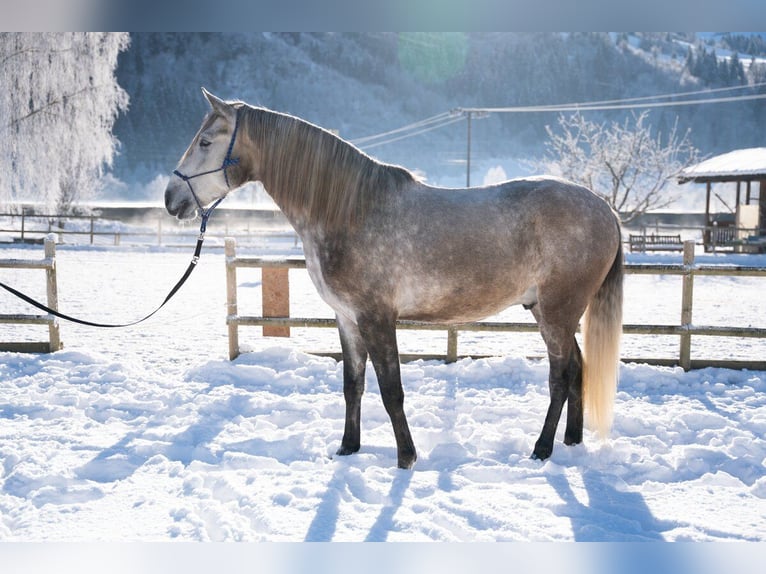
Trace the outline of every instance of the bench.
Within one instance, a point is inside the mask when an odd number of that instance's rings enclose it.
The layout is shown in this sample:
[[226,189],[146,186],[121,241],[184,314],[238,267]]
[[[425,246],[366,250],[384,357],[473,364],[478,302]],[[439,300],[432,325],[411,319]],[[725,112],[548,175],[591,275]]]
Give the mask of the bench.
[[660,235],[656,234],[646,235],[637,235],[631,234],[629,237],[630,252],[663,251],[683,251],[683,244],[680,234],[674,235]]

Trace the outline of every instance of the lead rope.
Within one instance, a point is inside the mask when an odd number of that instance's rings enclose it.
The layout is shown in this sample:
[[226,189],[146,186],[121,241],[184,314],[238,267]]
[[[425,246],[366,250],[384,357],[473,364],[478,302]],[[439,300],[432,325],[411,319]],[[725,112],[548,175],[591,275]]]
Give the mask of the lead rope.
[[239,158],[232,158],[233,150],[239,126],[240,110],[237,110],[234,129],[228,147],[226,155],[222,163],[221,167],[189,176],[182,174],[179,170],[174,170],[174,174],[186,182],[192,195],[200,210],[201,216],[200,232],[191,262],[180,279],[170,291],[162,303],[153,311],[141,319],[125,323],[102,323],[80,319],[57,311],[8,285],[0,281],[0,287],[39,309],[59,318],[72,322],[83,325],[101,328],[122,328],[132,326],[145,321],[158,312],[176,293],[186,281],[196,267],[200,257],[208,220],[213,211],[224,199],[225,195],[216,200],[208,209],[204,209],[191,183],[192,179],[222,170],[228,189],[230,185],[227,172],[227,168],[239,164]]
[[173,173],[187,183],[192,195],[200,210],[201,216],[200,232],[192,259],[182,277],[170,291],[162,303],[153,311],[141,319],[131,322],[114,324],[97,322],[80,319],[57,311],[8,285],[0,281],[0,287],[28,303],[43,311],[62,319],[79,324],[101,328],[120,328],[132,326],[145,321],[158,312],[176,293],[186,281],[196,267],[200,257],[208,220],[213,211],[224,199],[225,195],[216,200],[208,209],[204,209],[190,181],[200,176],[222,171],[228,188],[230,187],[227,169],[239,163],[239,158],[232,157],[235,142],[239,126],[240,110],[237,110],[234,129],[228,147],[226,155],[220,167],[215,169],[188,176],[175,169]]
[[222,196],[209,209],[203,211],[199,235],[191,262],[180,279],[173,287],[160,305],[153,311],[141,319],[125,323],[104,323],[86,320],[74,317],[53,309],[27,295],[0,281],[0,287],[28,303],[47,313],[68,321],[87,326],[102,328],[122,328],[136,325],[145,321],[157,313],[176,293],[187,280],[196,267],[200,257],[208,220],[213,211],[223,199]]

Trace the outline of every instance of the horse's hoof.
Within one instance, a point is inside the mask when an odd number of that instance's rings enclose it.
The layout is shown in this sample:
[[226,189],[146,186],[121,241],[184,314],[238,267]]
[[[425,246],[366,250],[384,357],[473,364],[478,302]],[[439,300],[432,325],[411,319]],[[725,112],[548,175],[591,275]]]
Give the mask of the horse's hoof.
[[545,447],[537,445],[534,450],[530,457],[533,460],[538,460],[543,461],[547,459],[551,456],[552,452],[552,447]]
[[400,456],[398,459],[398,468],[408,470],[412,469],[417,459],[417,455],[414,453],[410,456]]
[[577,445],[582,443],[582,436],[573,438],[570,438],[565,436],[564,440],[564,444],[568,446],[572,446]]
[[355,453],[360,450],[360,445],[348,447],[342,445],[336,452],[337,455],[342,456],[347,456]]

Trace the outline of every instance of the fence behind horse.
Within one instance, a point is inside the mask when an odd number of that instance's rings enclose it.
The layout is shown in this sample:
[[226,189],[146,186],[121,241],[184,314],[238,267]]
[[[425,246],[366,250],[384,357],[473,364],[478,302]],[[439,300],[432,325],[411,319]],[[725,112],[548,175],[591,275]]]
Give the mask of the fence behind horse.
[[[9,324],[23,324],[48,325],[48,342],[0,342],[0,351],[27,352],[52,352],[62,348],[58,322],[54,316],[48,314],[44,315],[36,314],[1,314],[0,323]],[[58,310],[58,297],[55,256],[55,243],[54,236],[50,235],[44,239],[44,258],[32,260],[12,259],[0,259],[0,268],[27,269],[43,269],[46,274],[46,283],[47,305],[54,310]]]
[[[327,318],[301,318],[289,316],[289,283],[287,278],[289,269],[305,269],[304,258],[290,258],[236,257],[236,242],[230,238],[226,240],[226,258],[228,303],[227,322],[229,334],[229,355],[232,360],[240,354],[238,327],[243,326],[260,326],[264,328],[286,328],[285,336],[289,336],[289,327],[336,328],[336,320]],[[684,243],[684,260],[682,264],[655,265],[647,264],[625,264],[625,273],[637,275],[682,275],[681,322],[677,325],[627,324],[622,327],[625,335],[679,336],[679,359],[623,358],[626,362],[634,361],[662,365],[678,365],[687,370],[709,366],[766,370],[766,362],[757,360],[743,361],[723,361],[691,358],[692,336],[766,338],[766,328],[730,326],[702,326],[693,324],[692,320],[694,276],[736,276],[766,277],[766,268],[714,265],[694,265],[694,242],[688,241]],[[442,355],[401,355],[408,358],[434,358],[452,361],[458,360],[458,332],[508,332],[537,333],[537,325],[530,322],[480,322],[457,325],[445,325],[401,320],[397,326],[402,329],[447,331],[447,352]],[[262,316],[241,315],[237,314],[237,291],[236,268],[260,268],[277,272],[281,278],[277,284],[270,283],[264,275],[262,284],[263,308]],[[277,296],[282,299],[284,312],[268,307],[267,299]],[[338,357],[338,353],[322,353]]]

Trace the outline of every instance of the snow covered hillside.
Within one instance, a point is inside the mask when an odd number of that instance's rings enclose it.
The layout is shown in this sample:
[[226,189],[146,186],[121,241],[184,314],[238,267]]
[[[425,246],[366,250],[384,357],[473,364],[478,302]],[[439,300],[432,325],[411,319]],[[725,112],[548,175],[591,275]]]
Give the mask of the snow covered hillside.
[[[183,152],[208,107],[199,92],[202,85],[222,97],[236,99],[297,115],[331,130],[352,141],[407,126],[460,107],[492,107],[559,104],[620,99],[755,84],[766,79],[764,35],[716,35],[696,33],[497,32],[493,33],[255,33],[132,33],[130,48],[121,54],[117,71],[118,81],[131,97],[130,109],[118,118],[114,130],[123,147],[115,160],[114,175],[129,186],[122,198],[146,199],[145,185],[159,173],[168,173]],[[715,106],[694,106],[658,109],[651,113],[651,127],[666,136],[678,116],[680,134],[691,128],[691,141],[705,155],[760,145],[763,106],[757,101]],[[493,114],[473,123],[471,150],[476,182],[492,165],[504,165],[509,176],[528,174],[528,170],[516,171],[518,161],[541,156],[547,136],[545,125],[556,127],[558,113]],[[377,158],[423,172],[431,183],[451,186],[465,181],[466,122],[431,124],[441,128],[410,138],[391,137],[389,145],[361,146]],[[590,121],[622,123],[634,111],[589,112]],[[741,54],[734,74],[728,64],[733,53]],[[692,53],[700,65],[687,60]]]
[[[449,363],[419,361],[403,365],[405,407],[420,457],[413,471],[398,470],[391,428],[371,368],[363,404],[361,453],[348,457],[334,457],[343,431],[342,366],[334,360],[303,353],[315,343],[308,339],[264,339],[255,328],[242,332],[250,351],[231,363],[227,358],[223,254],[211,248],[204,253],[198,271],[170,304],[145,325],[110,332],[62,323],[63,350],[49,355],[0,354],[0,541],[646,541],[766,541],[766,373],[712,369],[689,372],[637,364],[622,365],[612,436],[603,443],[587,430],[584,445],[565,447],[558,436],[552,457],[543,463],[528,459],[548,406],[547,361],[525,359],[526,348],[508,334],[502,357]],[[105,321],[128,320],[149,311],[185,268],[190,253],[170,248],[63,248],[58,253],[60,305],[65,312]],[[663,311],[648,311],[650,302],[673,278],[655,278],[647,285],[628,287],[626,313],[661,320]],[[36,271],[3,270],[0,279],[41,296],[44,282]],[[763,326],[763,310],[745,306],[744,319],[712,302],[704,306],[729,321]],[[725,282],[716,289],[743,299],[762,297],[762,283]],[[295,296],[296,313],[323,316],[327,311],[309,297]],[[240,276],[240,297],[259,295],[260,277],[256,273]],[[39,248],[2,247],[0,257],[39,257]],[[337,348],[337,333],[327,329],[308,336],[326,348]],[[25,305],[1,295],[0,312],[26,312]],[[0,340],[30,336],[2,324]],[[310,284],[297,278],[294,292],[311,294]],[[678,321],[673,304],[669,322]]]

